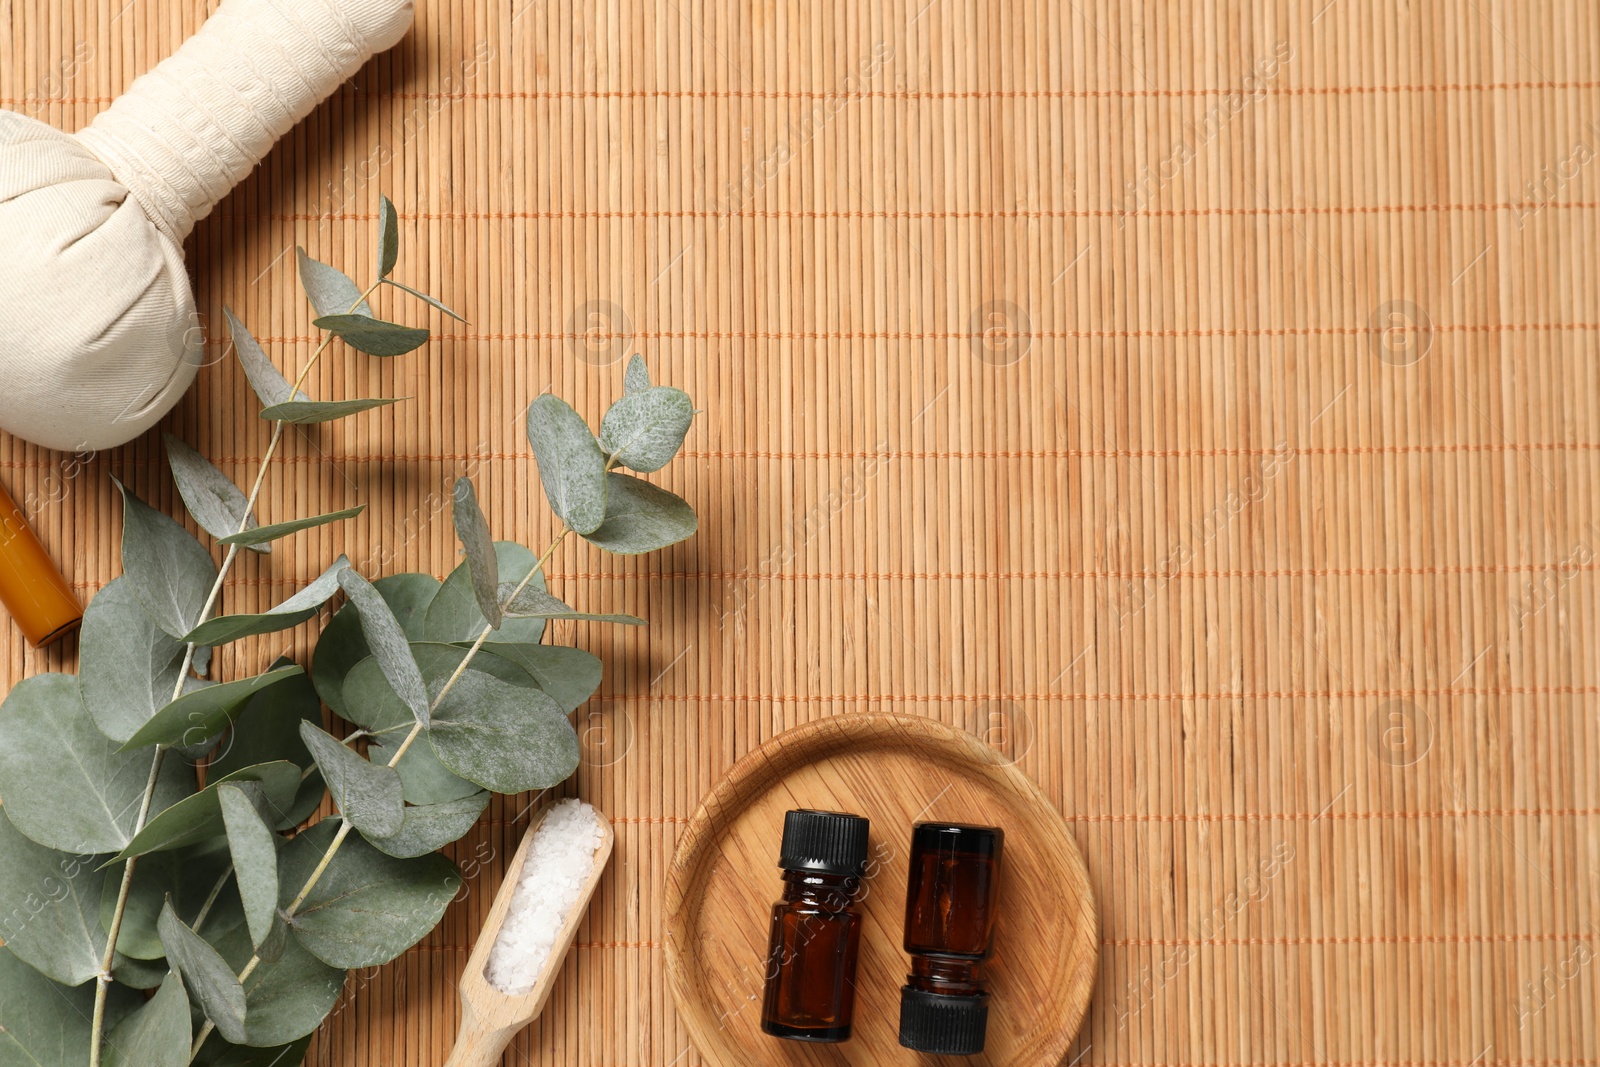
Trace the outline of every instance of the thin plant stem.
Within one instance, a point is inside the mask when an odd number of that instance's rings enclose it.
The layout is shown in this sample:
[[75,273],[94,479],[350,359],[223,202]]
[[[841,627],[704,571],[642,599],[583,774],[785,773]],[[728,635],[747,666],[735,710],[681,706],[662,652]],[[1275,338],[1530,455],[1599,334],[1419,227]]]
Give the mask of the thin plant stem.
[[[97,976],[91,1031],[89,1067],[99,1067],[106,1001],[111,980],[111,968],[138,857],[134,856],[126,860],[108,932],[108,940]],[[260,463],[240,521],[239,533],[244,532],[260,495],[270,463],[283,436],[285,422],[275,421],[272,436]],[[135,835],[145,827],[167,747],[158,745],[152,759],[152,765],[133,831]],[[218,602],[227,576],[240,550],[240,545],[229,545],[199,617],[201,623],[208,618]],[[298,392],[322,354],[330,345],[336,335],[330,331],[299,373],[291,389],[291,398]],[[191,642],[186,647],[181,667],[176,679],[171,700],[176,702],[183,694],[183,685],[192,668],[197,645]],[[372,285],[348,310],[352,314],[381,284],[381,280]]]
[[[341,825],[316,866],[309,875],[294,899],[282,913],[285,920],[290,921],[328,868],[351,829],[351,823],[341,818]],[[492,633],[495,627],[487,624],[465,656],[430,705],[430,713],[438,708]],[[530,571],[506,598],[503,607],[512,603],[544,568],[560,544],[572,530],[564,526]],[[386,765],[394,768],[424,728],[418,720]],[[191,1059],[195,1056],[214,1028],[214,1024],[208,1019],[201,1028],[192,1044]],[[260,957],[254,954],[237,976],[241,983],[251,975],[260,963]]]

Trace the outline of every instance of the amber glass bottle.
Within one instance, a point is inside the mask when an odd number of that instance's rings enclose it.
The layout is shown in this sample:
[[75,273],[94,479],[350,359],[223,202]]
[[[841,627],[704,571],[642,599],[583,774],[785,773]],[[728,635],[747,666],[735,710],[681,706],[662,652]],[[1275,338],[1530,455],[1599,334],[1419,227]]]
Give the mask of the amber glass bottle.
[[995,925],[997,892],[1004,835],[1000,828],[959,824],[919,823],[913,829],[904,931],[904,948],[912,957],[912,971],[902,989],[899,1041],[905,1047],[936,1055],[972,1055],[984,1051],[989,999],[979,966],[990,953]]
[[44,550],[21,511],[4,488],[0,486],[0,600],[28,641],[36,647],[49,644],[77,628],[82,618],[81,605],[60,571]]
[[762,1023],[764,1033],[786,1039],[817,1042],[842,1042],[851,1036],[861,919],[856,903],[867,857],[868,819],[851,814],[796,809],[786,814],[779,864],[784,870],[784,895],[772,911]]

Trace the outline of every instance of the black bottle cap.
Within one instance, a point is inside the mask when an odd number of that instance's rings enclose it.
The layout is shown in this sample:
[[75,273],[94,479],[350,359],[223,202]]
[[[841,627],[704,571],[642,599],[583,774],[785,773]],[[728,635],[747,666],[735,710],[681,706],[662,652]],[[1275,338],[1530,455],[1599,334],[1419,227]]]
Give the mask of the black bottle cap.
[[852,814],[801,809],[788,811],[785,818],[779,866],[785,869],[861,878],[866,867],[869,819]]
[[960,996],[924,992],[904,986],[901,992],[901,1008],[899,1028],[899,1043],[906,1048],[933,1055],[974,1055],[984,1051],[988,1012],[988,995]]
[[1004,831],[997,827],[958,823],[921,822],[913,826],[912,851],[966,852],[984,856],[995,856],[1003,849]]

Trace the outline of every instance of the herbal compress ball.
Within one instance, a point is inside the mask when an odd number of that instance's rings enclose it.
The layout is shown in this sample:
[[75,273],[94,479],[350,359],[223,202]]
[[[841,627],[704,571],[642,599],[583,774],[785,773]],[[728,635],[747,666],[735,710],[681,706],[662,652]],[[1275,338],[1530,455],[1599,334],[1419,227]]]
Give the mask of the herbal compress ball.
[[401,40],[412,19],[412,0],[225,0],[197,33],[75,136],[16,113],[0,111],[0,428],[45,447],[67,450],[98,449],[125,443],[155,423],[183,395],[201,363],[203,338],[180,246],[187,234],[259,161],[279,138],[371,57]]

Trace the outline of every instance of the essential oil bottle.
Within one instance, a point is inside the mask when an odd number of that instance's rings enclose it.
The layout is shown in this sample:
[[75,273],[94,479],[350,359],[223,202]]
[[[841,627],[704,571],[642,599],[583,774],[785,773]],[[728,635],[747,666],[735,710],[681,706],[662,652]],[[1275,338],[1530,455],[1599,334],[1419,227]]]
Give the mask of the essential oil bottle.
[[996,900],[1004,838],[1000,828],[961,824],[919,823],[913,828],[904,930],[904,948],[912,957],[912,969],[902,990],[899,1041],[907,1048],[935,1055],[973,1055],[984,1051],[989,997],[979,967],[991,951],[996,916]]
[[785,883],[783,898],[773,906],[761,1026],[764,1033],[786,1039],[815,1042],[845,1042],[851,1035],[857,961],[862,920],[856,901],[867,859],[869,820],[853,814],[793,809],[786,814],[779,862]]
[[28,641],[36,647],[45,646],[78,628],[82,618],[81,604],[56,565],[44,550],[22,512],[4,488],[0,485],[0,600]]

